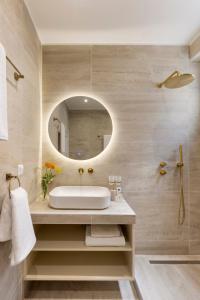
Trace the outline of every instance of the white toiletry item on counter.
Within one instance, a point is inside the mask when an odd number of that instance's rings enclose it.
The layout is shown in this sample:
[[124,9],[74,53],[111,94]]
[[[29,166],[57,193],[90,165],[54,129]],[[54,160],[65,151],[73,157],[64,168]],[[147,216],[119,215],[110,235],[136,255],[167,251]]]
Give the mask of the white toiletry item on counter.
[[120,236],[110,237],[111,236],[105,237],[95,237],[91,236],[91,226],[93,225],[87,225],[86,228],[86,235],[85,242],[87,246],[91,246],[95,247],[96,246],[100,247],[107,246],[125,246],[125,239],[120,226]]

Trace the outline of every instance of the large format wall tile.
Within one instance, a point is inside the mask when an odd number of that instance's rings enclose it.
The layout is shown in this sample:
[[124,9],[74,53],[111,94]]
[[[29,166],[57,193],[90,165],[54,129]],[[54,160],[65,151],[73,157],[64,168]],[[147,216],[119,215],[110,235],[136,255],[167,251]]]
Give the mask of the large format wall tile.
[[[199,213],[196,197],[192,194],[193,190],[199,192],[200,182],[200,145],[200,107],[199,64],[191,63],[188,54],[188,47],[170,46],[124,46],[93,45],[89,46],[48,46],[43,49],[44,69],[43,79],[45,83],[44,88],[43,159],[55,161],[62,166],[63,172],[55,181],[52,186],[64,184],[104,185],[108,185],[108,176],[114,174],[123,176],[123,189],[127,200],[137,213],[136,240],[137,251],[141,253],[187,253],[191,247],[189,247],[190,241],[197,238]],[[57,102],[77,93],[95,97],[103,102],[111,113],[114,124],[114,137],[112,143],[104,153],[91,161],[81,162],[72,161],[57,154],[50,144],[47,134],[47,127],[49,114]],[[198,79],[187,87],[173,90],[157,88],[157,83],[163,80],[176,69],[187,72],[193,72]],[[183,144],[184,156],[184,188],[186,204],[186,219],[183,226],[178,225],[177,221],[179,202],[179,173],[176,166],[179,156],[178,150],[179,144]],[[91,176],[85,173],[81,179],[77,171],[79,167],[93,167],[96,172]],[[168,162],[167,175],[162,177],[159,174],[159,163],[163,160]],[[68,74],[69,69],[73,74]]]

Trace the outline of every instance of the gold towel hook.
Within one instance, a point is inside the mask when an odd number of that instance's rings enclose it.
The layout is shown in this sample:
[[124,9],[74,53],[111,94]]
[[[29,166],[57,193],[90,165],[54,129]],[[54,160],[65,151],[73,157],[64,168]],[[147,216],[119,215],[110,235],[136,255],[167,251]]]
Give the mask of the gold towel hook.
[[9,196],[11,196],[11,183],[12,179],[16,179],[18,182],[19,188],[21,185],[21,183],[19,177],[11,174],[12,173],[7,173],[6,176],[6,181],[9,181],[9,188],[8,186],[9,190]]

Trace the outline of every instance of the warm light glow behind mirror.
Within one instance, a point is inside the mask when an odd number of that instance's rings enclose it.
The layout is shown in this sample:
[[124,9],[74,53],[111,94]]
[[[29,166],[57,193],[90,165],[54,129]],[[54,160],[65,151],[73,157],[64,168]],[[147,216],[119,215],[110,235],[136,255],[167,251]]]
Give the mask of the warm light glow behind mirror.
[[48,127],[49,137],[53,145],[59,153],[60,153],[65,157],[76,160],[87,160],[95,157],[105,150],[111,139],[113,129],[111,117],[104,105],[95,99],[90,97],[82,96],[75,96],[62,101],[58,104],[53,111],[49,119]]

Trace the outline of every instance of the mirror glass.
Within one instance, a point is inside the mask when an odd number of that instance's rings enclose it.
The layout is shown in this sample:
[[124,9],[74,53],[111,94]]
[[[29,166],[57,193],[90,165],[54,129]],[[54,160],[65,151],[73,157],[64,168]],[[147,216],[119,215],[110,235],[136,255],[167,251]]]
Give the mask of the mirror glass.
[[51,142],[58,151],[66,157],[77,160],[84,160],[92,158],[96,156],[104,150],[108,145],[110,141],[112,133],[112,120],[106,108],[99,102],[93,98],[81,96],[76,96],[67,99],[58,104],[52,113],[49,122],[49,134]]

